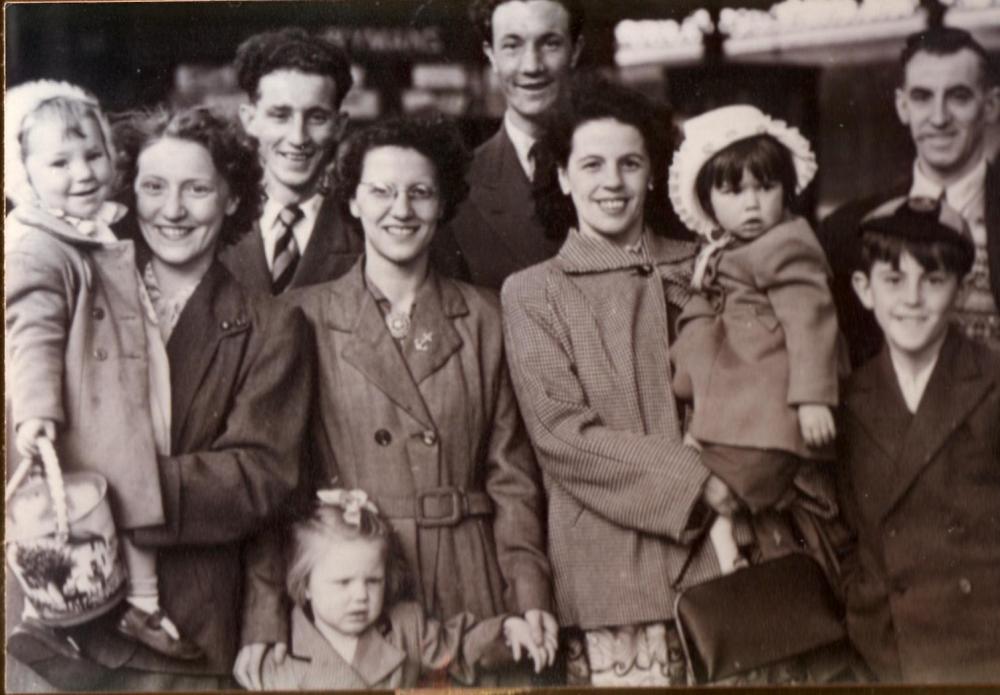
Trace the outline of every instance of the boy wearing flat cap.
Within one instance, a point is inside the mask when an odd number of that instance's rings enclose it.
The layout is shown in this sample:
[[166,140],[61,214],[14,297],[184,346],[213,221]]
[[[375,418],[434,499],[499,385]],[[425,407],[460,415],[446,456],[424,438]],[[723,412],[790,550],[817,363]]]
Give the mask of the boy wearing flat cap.
[[895,198],[877,209],[860,223],[862,267],[852,275],[854,288],[865,309],[872,311],[885,339],[882,352],[854,373],[847,383],[841,409],[840,474],[841,508],[858,537],[857,548],[845,567],[847,622],[851,640],[881,681],[928,682],[1000,682],[1000,398],[1000,355],[964,336],[953,323],[964,277],[972,266],[975,250],[966,225],[959,213],[932,199]]

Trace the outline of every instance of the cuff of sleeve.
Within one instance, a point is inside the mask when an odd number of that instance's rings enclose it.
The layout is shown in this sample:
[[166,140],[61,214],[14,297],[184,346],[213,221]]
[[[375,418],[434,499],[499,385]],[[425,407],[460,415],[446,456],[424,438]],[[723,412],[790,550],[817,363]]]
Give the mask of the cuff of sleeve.
[[180,538],[181,496],[181,480],[179,462],[171,457],[159,456],[158,461],[161,480],[161,490],[163,497],[163,508],[166,521],[163,525],[139,528],[133,531],[133,541],[140,546],[165,546],[177,544]]
[[241,646],[245,646],[258,643],[263,644],[290,643],[289,628],[289,609],[284,600],[280,597],[273,600],[254,602],[246,607],[241,632]]
[[539,609],[554,614],[554,603],[551,592],[551,581],[546,575],[539,571],[533,569],[528,572],[522,572],[520,576],[514,579],[511,589],[511,596],[514,604],[510,607],[512,612],[520,614],[532,609]]

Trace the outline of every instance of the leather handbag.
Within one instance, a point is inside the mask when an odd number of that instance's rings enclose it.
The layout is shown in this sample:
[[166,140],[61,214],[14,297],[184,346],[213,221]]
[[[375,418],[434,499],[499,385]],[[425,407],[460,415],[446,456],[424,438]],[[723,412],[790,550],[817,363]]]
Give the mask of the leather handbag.
[[846,641],[846,634],[841,607],[819,564],[807,554],[795,553],[757,564],[688,588],[679,593],[675,601],[675,618],[690,673],[698,684],[714,682]]

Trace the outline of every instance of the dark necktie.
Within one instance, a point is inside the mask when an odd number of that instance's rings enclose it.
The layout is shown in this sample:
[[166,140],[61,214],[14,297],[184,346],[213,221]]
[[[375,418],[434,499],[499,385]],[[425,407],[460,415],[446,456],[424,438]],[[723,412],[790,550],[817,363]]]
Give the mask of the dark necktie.
[[279,294],[287,288],[295,272],[299,260],[300,254],[293,232],[294,226],[305,215],[298,205],[292,204],[283,208],[278,215],[275,222],[278,232],[275,244],[272,265],[272,288],[275,295]]

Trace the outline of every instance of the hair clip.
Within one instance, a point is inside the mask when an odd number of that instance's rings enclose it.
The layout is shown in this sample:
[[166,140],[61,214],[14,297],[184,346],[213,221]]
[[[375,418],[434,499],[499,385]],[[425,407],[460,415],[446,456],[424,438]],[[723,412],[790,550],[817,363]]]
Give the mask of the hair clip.
[[361,510],[363,509],[377,515],[379,511],[377,507],[368,497],[365,491],[359,489],[347,490],[342,488],[317,490],[317,496],[322,504],[336,507],[343,510],[344,521],[353,526],[359,526],[361,519]]

